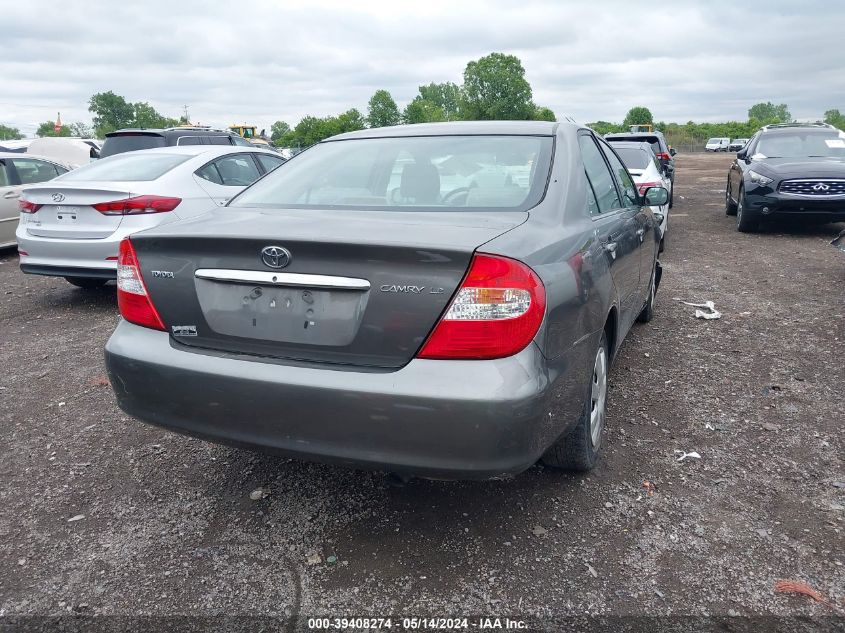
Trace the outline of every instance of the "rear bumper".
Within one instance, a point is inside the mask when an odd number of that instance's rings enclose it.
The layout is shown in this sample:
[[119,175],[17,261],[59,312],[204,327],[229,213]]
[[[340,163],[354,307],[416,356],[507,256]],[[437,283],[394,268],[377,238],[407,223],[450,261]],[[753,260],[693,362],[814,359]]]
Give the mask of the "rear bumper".
[[[28,274],[34,274],[50,276],[71,277],[75,277],[97,279],[116,279],[116,267],[108,268],[90,268],[70,266],[63,266],[45,265],[25,263],[22,261],[20,264],[21,271]],[[21,260],[25,259],[22,255]]]
[[[415,359],[396,372],[367,372],[289,365],[188,350],[172,342],[168,334],[121,321],[106,346],[106,364],[121,409],[143,421],[214,441],[245,446],[311,460],[335,462],[433,478],[482,479],[521,471],[532,465],[583,409],[583,399],[553,393],[543,355],[534,343],[514,357],[489,361],[440,361]],[[587,382],[569,376],[565,383],[583,394]],[[554,400],[554,416],[548,409]]]

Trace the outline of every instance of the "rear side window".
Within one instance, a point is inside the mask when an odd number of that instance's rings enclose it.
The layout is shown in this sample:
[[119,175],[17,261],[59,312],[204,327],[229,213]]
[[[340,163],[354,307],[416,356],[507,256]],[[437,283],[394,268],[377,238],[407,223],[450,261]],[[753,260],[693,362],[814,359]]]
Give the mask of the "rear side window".
[[221,181],[224,186],[235,186],[244,187],[249,185],[259,178],[260,175],[254,162],[249,155],[242,155],[228,156],[217,160],[213,163],[218,171]]
[[68,181],[110,181],[117,182],[140,181],[149,181],[157,179],[175,167],[190,159],[192,155],[148,153],[143,154],[127,153],[94,162],[64,174],[60,179]]
[[0,160],[0,187],[10,186],[9,178],[8,178],[6,165],[4,160]]
[[236,144],[238,143],[233,143],[233,139],[227,135],[225,136],[210,136],[206,137],[207,144],[214,145],[229,145]]
[[47,181],[56,177],[60,173],[54,164],[43,161],[31,159],[10,159],[17,173],[21,184],[33,184]]
[[151,149],[165,146],[165,140],[163,136],[156,134],[131,133],[133,134],[123,134],[107,137],[99,156],[102,158],[126,152],[147,149]]
[[600,213],[621,207],[615,183],[602,154],[592,137],[587,135],[580,135],[579,141],[583,161],[587,178],[595,195],[598,213]]
[[285,162],[284,158],[261,154],[257,154],[256,157],[261,165],[268,173]]
[[202,145],[203,141],[202,137],[198,136],[182,136],[177,139],[177,146],[196,145]]

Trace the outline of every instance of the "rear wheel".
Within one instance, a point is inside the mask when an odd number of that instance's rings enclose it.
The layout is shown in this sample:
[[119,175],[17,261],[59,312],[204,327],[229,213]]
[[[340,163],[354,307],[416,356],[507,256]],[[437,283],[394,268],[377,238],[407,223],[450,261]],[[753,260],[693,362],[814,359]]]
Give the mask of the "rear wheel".
[[655,302],[656,302],[656,264],[653,269],[648,297],[644,306],[637,318],[637,321],[643,323],[648,323],[653,319]]
[[66,281],[77,287],[85,289],[92,289],[99,288],[105,285],[108,280],[96,278],[76,277],[65,277]]
[[754,232],[758,230],[759,226],[759,219],[754,213],[747,210],[744,198],[744,190],[740,188],[737,200],[737,207],[736,216],[737,230],[741,232]]
[[577,424],[568,434],[560,438],[547,451],[541,459],[544,464],[552,467],[578,471],[589,471],[594,467],[598,459],[601,442],[601,437],[605,424],[606,413],[607,379],[609,367],[609,354],[606,334],[603,332],[596,352],[593,371],[586,397],[585,407]]
[[731,182],[729,177],[726,185],[725,204],[725,212],[727,216],[735,216],[737,213],[737,205],[732,201],[731,190]]

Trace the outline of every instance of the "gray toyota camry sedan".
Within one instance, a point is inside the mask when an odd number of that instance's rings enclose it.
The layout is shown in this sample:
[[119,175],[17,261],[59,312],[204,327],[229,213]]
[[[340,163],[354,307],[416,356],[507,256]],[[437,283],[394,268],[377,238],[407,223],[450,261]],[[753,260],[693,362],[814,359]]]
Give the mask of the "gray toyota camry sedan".
[[659,220],[650,209],[667,203],[668,191],[655,187],[641,195],[616,153],[591,130],[570,122],[465,122],[390,127],[339,135],[315,145],[246,189],[223,208],[137,233],[121,242],[117,275],[121,321],[105,347],[108,370],[121,408],[144,421],[198,437],[301,457],[433,478],[485,478],[522,471],[539,460],[553,466],[585,471],[597,463],[605,417],[608,371],[621,342],[636,320],[650,321],[661,271],[657,259]]

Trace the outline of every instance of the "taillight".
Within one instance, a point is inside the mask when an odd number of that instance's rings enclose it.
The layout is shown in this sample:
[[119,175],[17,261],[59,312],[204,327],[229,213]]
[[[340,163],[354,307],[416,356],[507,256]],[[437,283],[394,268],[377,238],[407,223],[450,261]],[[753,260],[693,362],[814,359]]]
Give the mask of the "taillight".
[[657,158],[661,160],[666,160],[667,162],[671,158],[669,153],[663,152],[661,152],[656,154]]
[[468,272],[445,314],[438,323],[418,354],[419,359],[490,359],[510,356],[524,349],[536,335],[545,314],[545,291],[542,282],[533,270],[523,263],[506,257],[478,253],[473,258]]
[[91,206],[104,215],[130,215],[169,212],[175,209],[181,202],[181,198],[149,195],[145,195],[108,202],[98,203]]
[[641,196],[645,194],[646,190],[651,187],[663,186],[663,184],[659,182],[644,182],[642,183],[638,183],[637,186],[639,192]]
[[43,205],[34,203],[26,198],[21,197],[18,201],[19,210],[23,213],[34,213],[38,211]]
[[129,322],[146,327],[164,331],[166,329],[153,304],[147,292],[141,273],[136,253],[129,238],[124,238],[120,243],[117,267],[117,293],[118,305],[121,316]]

